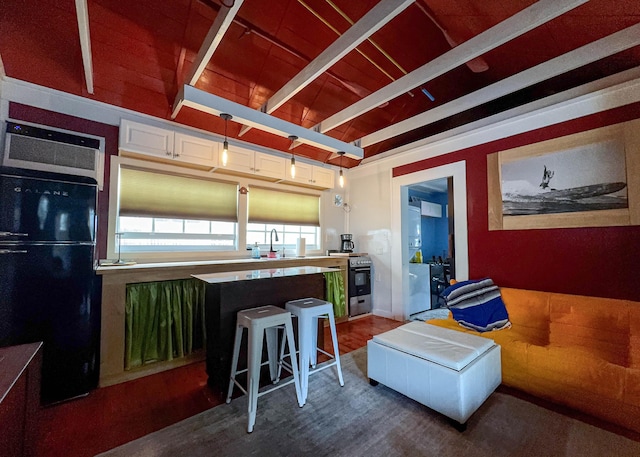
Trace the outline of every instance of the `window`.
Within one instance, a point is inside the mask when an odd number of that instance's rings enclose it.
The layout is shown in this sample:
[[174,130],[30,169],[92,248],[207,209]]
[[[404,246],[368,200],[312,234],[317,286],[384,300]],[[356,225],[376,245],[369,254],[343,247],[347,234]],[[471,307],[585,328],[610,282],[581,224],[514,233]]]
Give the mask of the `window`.
[[279,241],[275,242],[275,235],[273,241],[273,246],[274,250],[279,250],[284,247],[290,249],[295,248],[297,239],[300,238],[305,238],[306,249],[320,249],[320,228],[313,226],[290,225],[282,224],[271,224],[249,223],[247,227],[247,243],[248,247],[253,246],[256,241],[261,248],[270,248],[271,234],[272,229],[276,229],[278,235]]
[[257,187],[252,187],[249,194],[247,237],[247,243],[250,247],[256,242],[262,247],[269,247],[271,243],[271,230],[275,229],[279,238],[278,243],[273,236],[273,246],[275,250],[285,248],[294,248],[298,238],[305,238],[305,244],[311,249],[320,249],[320,226],[319,219],[320,197],[315,195],[291,192],[285,192]]
[[237,241],[237,185],[203,179],[184,177],[126,168],[120,168],[120,183],[118,228],[121,252],[192,251],[217,250],[235,250]]

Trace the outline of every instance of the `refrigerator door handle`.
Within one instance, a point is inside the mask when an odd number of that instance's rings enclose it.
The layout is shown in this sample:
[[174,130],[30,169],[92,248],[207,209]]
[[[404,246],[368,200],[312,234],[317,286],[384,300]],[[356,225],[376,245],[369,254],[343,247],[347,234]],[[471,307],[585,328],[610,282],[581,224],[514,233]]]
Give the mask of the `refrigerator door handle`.
[[4,249],[0,249],[0,254],[25,254],[29,251],[25,250],[16,250]]
[[27,237],[28,235],[28,233],[11,232],[1,231],[0,232],[0,236],[14,236]]

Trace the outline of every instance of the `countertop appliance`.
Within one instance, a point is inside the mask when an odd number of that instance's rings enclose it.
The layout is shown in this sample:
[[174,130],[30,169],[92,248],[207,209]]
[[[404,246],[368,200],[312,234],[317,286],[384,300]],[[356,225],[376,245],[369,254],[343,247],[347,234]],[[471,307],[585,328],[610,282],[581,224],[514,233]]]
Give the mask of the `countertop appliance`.
[[349,316],[351,317],[372,312],[372,304],[371,295],[372,291],[371,282],[371,276],[372,262],[371,257],[364,255],[349,257],[348,283],[348,300]]
[[352,240],[352,234],[342,234],[340,235],[341,239],[341,247],[340,252],[347,253],[353,252],[354,248],[354,244]]
[[41,398],[43,403],[52,403],[85,394],[97,386],[99,365],[100,300],[101,289],[99,277],[95,273],[97,183],[91,178],[39,171],[2,167],[0,171],[0,347],[43,341],[43,356]]

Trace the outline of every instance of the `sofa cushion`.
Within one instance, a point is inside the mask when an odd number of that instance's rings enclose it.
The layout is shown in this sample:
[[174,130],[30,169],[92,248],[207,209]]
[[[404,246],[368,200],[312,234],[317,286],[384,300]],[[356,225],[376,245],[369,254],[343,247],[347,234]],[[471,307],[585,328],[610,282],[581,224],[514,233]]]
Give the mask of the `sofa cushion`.
[[549,327],[550,321],[548,293],[544,292],[516,289],[501,287],[502,298],[509,314],[509,319],[512,323],[512,327],[511,331],[517,334],[520,339],[529,343],[543,346],[549,344]]
[[630,302],[629,305],[629,312],[630,324],[629,328],[630,336],[629,359],[629,367],[640,369],[640,303]]
[[580,348],[603,360],[623,366],[629,366],[629,303],[623,300],[552,293],[549,298],[551,319],[550,330],[550,344],[559,346]]
[[623,397],[625,368],[596,357],[586,351],[572,347],[561,347],[552,345],[547,347],[529,346],[527,363],[531,375],[551,381],[557,385],[559,390],[564,385],[591,395],[595,395],[621,401]]

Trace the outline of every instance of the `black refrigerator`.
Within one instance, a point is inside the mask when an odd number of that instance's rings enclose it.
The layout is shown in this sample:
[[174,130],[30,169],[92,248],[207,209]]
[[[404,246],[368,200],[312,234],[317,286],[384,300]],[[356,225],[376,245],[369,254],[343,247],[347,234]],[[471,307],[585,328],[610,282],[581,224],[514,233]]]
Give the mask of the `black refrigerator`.
[[14,168],[0,167],[0,347],[43,341],[43,357],[41,395],[43,404],[53,403],[85,394],[97,386],[99,365],[100,301],[101,292],[100,279],[95,273],[97,183],[90,178]]

